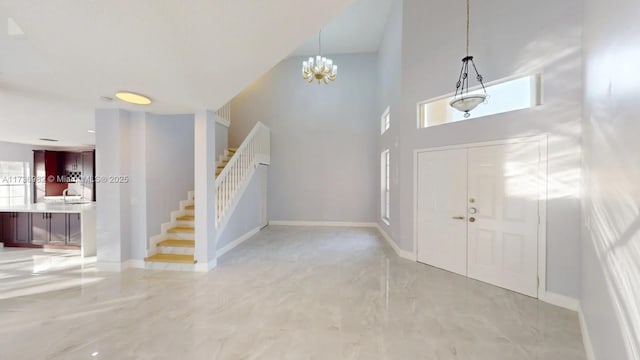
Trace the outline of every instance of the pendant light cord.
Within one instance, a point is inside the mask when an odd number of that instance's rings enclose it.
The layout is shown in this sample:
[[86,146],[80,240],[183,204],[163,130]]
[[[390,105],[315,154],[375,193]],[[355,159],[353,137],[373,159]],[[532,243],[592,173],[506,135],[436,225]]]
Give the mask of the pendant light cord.
[[319,41],[318,39],[319,47],[319,55],[322,56],[321,40],[321,34],[322,30],[320,30],[319,33]]
[[468,57],[469,55],[469,50],[470,44],[469,40],[470,30],[470,0],[467,0],[467,24],[466,22],[467,31],[466,54]]

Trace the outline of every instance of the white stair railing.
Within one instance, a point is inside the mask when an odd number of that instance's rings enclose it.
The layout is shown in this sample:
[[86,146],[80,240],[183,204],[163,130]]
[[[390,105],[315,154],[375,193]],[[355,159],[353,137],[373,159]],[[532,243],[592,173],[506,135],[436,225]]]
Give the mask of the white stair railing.
[[270,164],[270,129],[260,122],[258,122],[236,151],[215,181],[217,198],[216,227],[220,230],[223,228],[230,214],[236,205],[242,192],[247,185],[249,180],[257,165],[258,164]]
[[229,126],[231,121],[231,103],[229,102],[216,111],[216,115],[225,123]]

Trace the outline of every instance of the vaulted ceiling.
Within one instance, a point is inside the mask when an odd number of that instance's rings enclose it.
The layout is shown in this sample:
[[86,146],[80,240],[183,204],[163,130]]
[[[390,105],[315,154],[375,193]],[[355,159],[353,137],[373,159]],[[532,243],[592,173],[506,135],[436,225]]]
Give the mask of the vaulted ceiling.
[[350,5],[354,1],[326,0],[319,7],[317,2],[294,0],[232,0],[47,0],[0,0],[0,29],[13,20],[21,29],[10,26],[8,31],[0,32],[0,139],[35,144],[40,137],[59,138],[61,145],[92,144],[93,136],[86,131],[93,126],[93,109],[111,107],[141,109],[116,102],[103,102],[100,96],[112,96],[117,90],[128,90],[149,95],[155,102],[143,110],[158,113],[179,113],[192,112],[196,109],[217,109],[255,79],[292,52]]

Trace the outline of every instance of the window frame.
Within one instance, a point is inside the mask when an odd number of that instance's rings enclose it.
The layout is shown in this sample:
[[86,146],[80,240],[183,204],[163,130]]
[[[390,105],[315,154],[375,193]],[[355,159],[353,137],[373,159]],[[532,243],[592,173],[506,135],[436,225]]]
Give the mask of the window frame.
[[[28,204],[31,200],[30,185],[30,163],[22,161],[14,161],[2,160],[0,163],[19,163],[22,168],[22,173],[19,175],[11,173],[0,173],[0,188],[7,188],[9,196],[0,197],[0,203],[5,206],[24,205]],[[22,189],[23,197],[12,196],[12,192],[17,191],[14,189]],[[15,201],[15,199],[20,199],[19,201]],[[0,171],[2,168],[0,165]]]
[[390,127],[390,106],[387,106],[381,117],[381,135],[385,133]]
[[388,225],[390,225],[390,187],[391,183],[390,164],[390,149],[385,149],[381,154],[381,201],[380,206],[381,216],[381,220]]
[[[478,119],[489,116],[509,113],[515,111],[525,110],[534,108],[543,104],[542,89],[542,73],[527,73],[525,74],[519,74],[496,80],[485,84],[485,87],[488,92],[491,87],[529,77],[533,78],[531,93],[532,105],[527,108],[516,109],[493,113],[467,119],[462,119],[454,121],[444,122],[437,124],[427,125],[426,122],[427,121],[424,110],[426,105],[440,101],[444,99],[450,99],[456,94],[453,92],[440,96],[421,101],[416,104],[416,123],[417,129],[425,129],[431,127],[449,124],[459,122],[463,122],[467,120]],[[481,89],[480,85],[469,88],[469,93]],[[488,95],[491,96],[490,92]]]

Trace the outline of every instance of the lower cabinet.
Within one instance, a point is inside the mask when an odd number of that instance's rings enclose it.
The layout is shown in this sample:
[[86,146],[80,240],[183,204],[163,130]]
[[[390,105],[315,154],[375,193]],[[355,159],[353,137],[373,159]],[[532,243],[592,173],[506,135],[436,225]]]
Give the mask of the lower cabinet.
[[11,222],[13,221],[12,216],[13,213],[0,213],[0,241],[7,243],[13,241],[13,226]]
[[81,213],[71,213],[67,215],[67,243],[70,245],[74,245],[81,246]]
[[49,222],[48,213],[32,213],[32,243],[38,245],[43,245],[49,243]]
[[12,212],[7,213],[0,213],[0,225],[1,229],[0,234],[0,240],[6,244],[14,244],[18,246],[23,245],[27,245],[31,243],[30,234],[30,213]]
[[50,234],[49,243],[52,245],[66,245],[67,240],[66,231],[66,217],[70,214],[56,213],[49,213],[50,225]]
[[3,213],[0,214],[0,241],[4,242],[6,246],[17,246],[40,247],[45,245],[81,246],[81,213],[71,213],[67,214],[63,213]]

